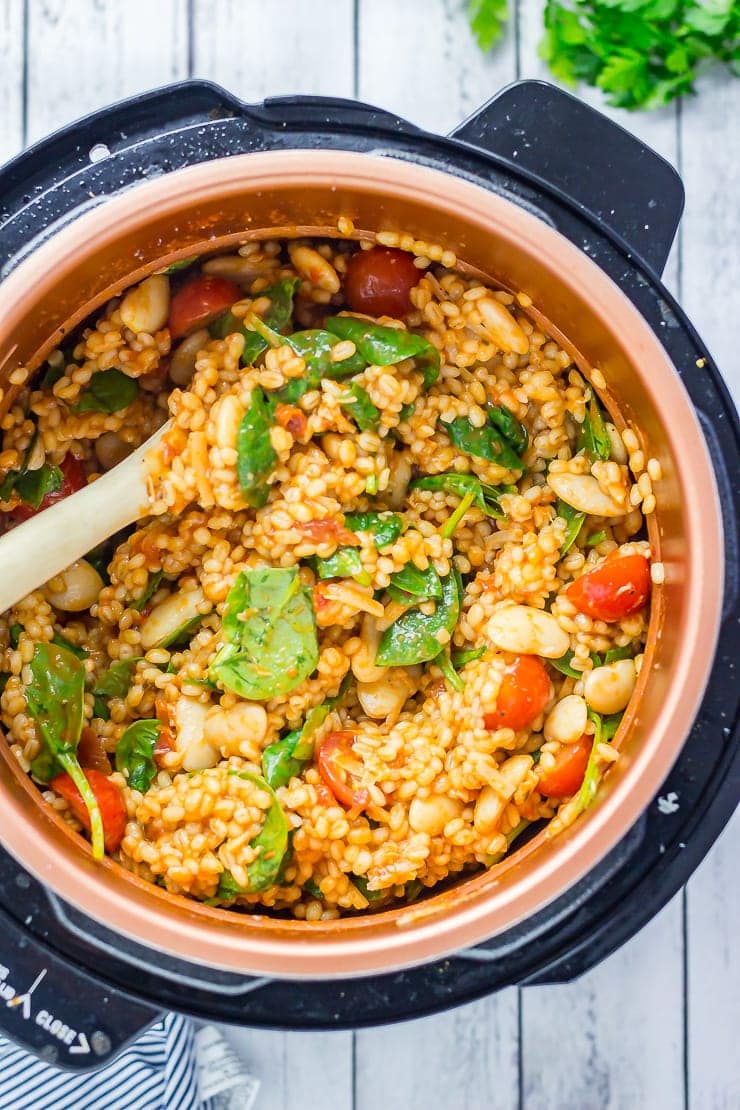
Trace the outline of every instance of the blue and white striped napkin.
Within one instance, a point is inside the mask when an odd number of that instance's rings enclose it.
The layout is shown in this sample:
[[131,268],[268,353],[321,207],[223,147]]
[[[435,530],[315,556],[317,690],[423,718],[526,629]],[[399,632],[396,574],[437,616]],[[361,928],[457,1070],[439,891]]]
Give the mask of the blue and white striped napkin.
[[[74,1074],[45,1063],[0,1037],[0,1110],[214,1110],[218,1107],[238,1106],[248,1110],[253,1105],[259,1084],[246,1072],[214,1027],[206,1027],[197,1032],[192,1021],[180,1015],[170,1013],[149,1029],[114,1060],[96,1072]],[[233,1101],[226,1093],[226,1088],[236,1097]]]

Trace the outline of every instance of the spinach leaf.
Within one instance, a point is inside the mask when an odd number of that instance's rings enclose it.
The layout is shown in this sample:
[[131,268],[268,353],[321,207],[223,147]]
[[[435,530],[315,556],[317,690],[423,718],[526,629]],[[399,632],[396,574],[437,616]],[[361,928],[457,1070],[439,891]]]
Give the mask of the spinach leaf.
[[347,387],[351,398],[347,401],[343,395],[339,399],[339,403],[346,408],[360,431],[376,430],[380,420],[380,410],[374,405],[365,389],[355,382],[349,382]]
[[370,890],[366,876],[359,876],[353,874],[351,880],[368,902],[376,902],[384,899],[391,892],[387,889],[377,890]]
[[248,700],[265,700],[293,689],[313,671],[318,661],[318,643],[311,594],[302,584],[296,567],[247,569],[239,574],[229,592],[223,616],[223,633],[226,641],[210,667],[210,677]]
[[459,618],[462,593],[462,583],[458,571],[454,568],[451,573],[442,580],[442,596],[433,614],[427,616],[417,608],[409,609],[383,632],[376,658],[376,664],[392,666],[398,665],[407,666],[431,660],[438,656],[442,646],[436,634],[444,631],[451,635]]
[[260,388],[256,387],[252,390],[249,405],[240,425],[237,437],[237,474],[243,498],[247,504],[254,508],[261,508],[266,502],[269,495],[269,486],[267,479],[273,471],[278,459],[270,439],[270,430],[272,426],[273,407]]
[[341,684],[337,695],[327,699],[320,705],[313,708],[309,711],[301,728],[290,732],[280,739],[264,749],[262,757],[262,768],[265,779],[273,789],[287,785],[292,777],[297,777],[314,756],[314,742],[315,734],[331,712],[338,707],[345,695],[350,684],[350,675],[347,674]]
[[527,429],[514,415],[509,409],[502,405],[489,405],[487,411],[489,420],[501,433],[507,441],[518,454],[522,454],[527,448],[529,441]]
[[[424,571],[418,569],[413,562],[408,562],[400,570],[391,574],[390,579],[389,593],[397,600],[401,600],[403,604],[411,605],[430,600],[440,600],[442,596],[442,583],[437,572],[431,562]],[[397,594],[406,595],[405,599],[400,599]]]
[[438,666],[447,682],[454,690],[459,692],[464,689],[464,681],[458,674],[454,667],[450,657],[445,648],[432,661]]
[[454,446],[467,455],[493,462],[508,469],[525,471],[526,469],[520,458],[495,426],[489,422],[478,428],[474,427],[467,417],[456,417],[450,422],[440,421],[441,428],[446,432]]
[[379,551],[393,544],[402,533],[404,529],[404,519],[400,514],[387,512],[383,513],[368,511],[366,512],[345,513],[345,526],[352,532],[370,532]]
[[25,691],[29,714],[35,719],[42,745],[42,752],[31,764],[31,773],[42,781],[50,781],[58,771],[65,771],[79,791],[90,817],[92,850],[94,858],[101,859],[104,854],[104,834],[101,814],[96,797],[78,761],[76,754],[84,719],[84,701],[85,669],[81,661],[68,651],[54,644],[37,643],[30,666],[32,679]]
[[340,547],[329,558],[313,557],[309,562],[320,580],[338,577],[351,577],[361,585],[370,585],[372,580],[368,572],[364,569],[358,549],[353,547]]
[[78,403],[71,407],[75,413],[93,412],[114,413],[123,409],[132,403],[138,396],[138,383],[115,367],[94,374],[87,387],[81,394]]
[[576,509],[563,500],[558,499],[556,506],[556,512],[557,516],[565,520],[567,525],[565,536],[560,551],[561,556],[565,555],[574,544],[581,530],[587,514]]
[[157,773],[157,768],[154,758],[154,751],[161,731],[161,722],[156,719],[143,719],[135,722],[126,729],[120,739],[115,750],[115,760],[116,770],[127,777],[129,787],[143,793],[149,789]]
[[150,574],[144,591],[140,597],[134,601],[127,602],[128,607],[137,611],[141,612],[158,589],[163,577],[163,570],[158,571]]
[[93,687],[93,694],[100,698],[125,697],[129,689],[139,657],[129,659],[113,661],[107,670],[102,674]]
[[357,352],[348,358],[337,362],[332,360],[332,352],[338,341],[336,336],[325,330],[315,329],[300,331],[285,337],[270,327],[256,315],[251,315],[247,322],[264,341],[267,345],[276,346],[287,345],[304,360],[306,368],[303,376],[290,382],[276,393],[278,400],[288,403],[293,403],[306,393],[318,388],[322,379],[339,380],[353,376],[365,369],[367,363]]
[[173,262],[166,268],[165,273],[169,275],[175,273],[185,270],[195,263],[201,257],[196,255],[178,260]]
[[628,645],[629,646],[610,648],[605,654],[604,659],[604,663],[607,664],[622,660],[633,658],[634,652],[632,647]]
[[592,459],[606,461],[610,458],[611,450],[611,443],[600,407],[595,397],[592,397],[588,411],[580,427],[576,447],[578,452],[583,451]]
[[590,547],[596,546],[603,542],[606,538],[606,531],[601,530],[590,535],[585,542],[585,546]]
[[303,889],[315,899],[323,901],[323,895],[318,884],[311,879],[308,879],[303,885]]
[[471,504],[487,515],[497,519],[505,519],[505,515],[501,507],[500,500],[502,494],[516,491],[516,487],[495,486],[485,483],[475,475],[452,472],[444,473],[412,479],[408,489],[417,489],[448,492],[463,498],[471,494],[473,498]]
[[239,772],[239,777],[248,780],[260,789],[269,793],[271,797],[271,804],[267,812],[261,830],[251,843],[251,847],[260,853],[247,867],[247,886],[242,888],[235,881],[230,871],[226,870],[221,874],[216,897],[223,900],[232,899],[241,894],[257,893],[266,890],[276,882],[280,873],[282,863],[289,846],[288,825],[285,815],[271,786],[262,778],[247,772]]
[[623,717],[623,711],[602,717],[602,731],[601,738],[603,742],[608,742],[614,737]]
[[78,659],[83,660],[89,657],[89,652],[78,645],[71,642],[59,632],[55,632],[52,638],[52,643],[57,646],[65,649],[70,652]]
[[412,332],[378,325],[352,316],[339,316],[326,319],[325,326],[328,331],[341,339],[354,341],[356,349],[368,365],[386,366],[392,365],[411,357],[415,357],[424,376],[424,385],[427,389],[438,380],[440,373],[440,353],[427,339]]
[[482,657],[485,653],[487,649],[485,645],[479,647],[451,652],[451,659],[453,666],[458,670],[463,668],[468,663],[476,660]]
[[[248,327],[229,310],[211,324],[209,330],[213,337],[222,339],[235,332],[239,332],[246,338],[240,361],[242,366],[251,366],[262,353],[267,350],[270,344],[259,332]],[[294,295],[300,283],[298,278],[286,278],[280,280],[260,293],[260,297],[269,297],[272,306],[264,315],[264,324],[279,333],[289,322],[292,315]]]
[[188,619],[170,633],[157,642],[155,646],[158,648],[165,648],[182,647],[188,644],[191,638],[191,634],[195,631],[202,622],[207,614],[196,614],[195,616]]
[[12,623],[9,628],[9,642],[12,649],[17,649],[19,644],[21,634],[24,630],[23,625],[16,623]]
[[61,488],[63,481],[63,473],[58,466],[45,463],[36,470],[12,470],[7,473],[0,487],[0,500],[8,501],[14,492],[26,504],[34,509],[38,509],[46,494],[58,492]]
[[558,658],[550,659],[548,661],[556,670],[568,677],[579,679],[583,678],[584,672],[576,670],[571,666],[571,662],[574,656],[573,650],[568,650],[564,655]]
[[399,421],[402,423],[408,421],[415,411],[416,403],[414,402],[410,402],[402,407],[399,413]]

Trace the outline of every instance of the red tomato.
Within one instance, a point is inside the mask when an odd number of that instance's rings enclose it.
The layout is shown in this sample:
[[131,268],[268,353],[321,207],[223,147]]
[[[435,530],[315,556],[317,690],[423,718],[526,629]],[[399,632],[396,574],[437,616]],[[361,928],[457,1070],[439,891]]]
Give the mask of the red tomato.
[[86,485],[85,473],[81,462],[72,453],[67,453],[59,466],[63,475],[61,489],[46,494],[37,509],[22,503],[13,508],[10,515],[19,523],[29,519],[50,506],[82,488]]
[[[105,851],[109,853],[114,852],[119,846],[123,837],[127,820],[122,794],[118,787],[112,783],[103,772],[87,768],[84,773],[95,795],[100,809],[104,832]],[[78,788],[68,774],[64,772],[54,777],[49,784],[50,788],[68,801],[75,815],[90,832],[90,816]]]
[[410,290],[421,280],[422,272],[413,264],[413,256],[405,251],[378,246],[366,251],[360,250],[349,259],[344,284],[344,291],[348,306],[354,311],[373,316],[404,317],[412,308]]
[[569,797],[577,792],[582,784],[593,744],[593,737],[584,735],[575,743],[563,747],[555,757],[555,765],[542,776],[537,787],[540,793],[548,797],[557,798]]
[[243,295],[239,286],[226,279],[210,275],[200,275],[186,282],[172,297],[169,318],[169,327],[172,340],[177,340],[207,325],[241,299]]
[[355,740],[355,734],[350,731],[335,731],[327,734],[320,743],[317,754],[319,771],[322,778],[337,800],[348,807],[365,807],[369,802],[369,791],[365,788],[355,786],[351,771],[343,763],[351,763],[351,750]]
[[638,611],[646,604],[650,591],[650,568],[648,560],[639,553],[610,558],[592,570],[586,572],[569,584],[565,591],[565,595],[579,611],[594,618],[608,622],[615,622]]
[[495,711],[483,715],[486,728],[493,730],[506,727],[518,730],[528,728],[544,708],[550,696],[550,680],[544,665],[538,657],[530,655],[518,655],[507,667],[499,691]]

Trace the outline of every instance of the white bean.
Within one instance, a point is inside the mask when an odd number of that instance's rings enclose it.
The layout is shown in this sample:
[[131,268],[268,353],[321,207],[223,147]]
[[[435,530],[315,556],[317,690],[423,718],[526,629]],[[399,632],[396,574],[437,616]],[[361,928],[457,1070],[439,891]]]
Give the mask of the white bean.
[[217,276],[243,284],[249,284],[257,277],[265,272],[265,268],[248,257],[243,257],[239,255],[225,255],[212,258],[204,262],[201,268],[204,273]]
[[605,428],[610,441],[610,458],[620,464],[626,464],[628,460],[628,455],[620,434],[618,430],[614,424],[610,422],[605,422]]
[[340,288],[340,280],[334,267],[320,254],[312,248],[301,244],[291,244],[288,250],[293,265],[300,276],[319,288],[333,294],[338,292]]
[[224,756],[241,755],[241,744],[260,743],[265,737],[267,729],[267,716],[264,707],[255,703],[241,701],[229,709],[219,707],[210,710],[205,722],[204,737],[211,746],[220,750]]
[[473,821],[474,826],[479,833],[486,835],[494,831],[497,826],[510,799],[518,786],[533,766],[533,760],[531,756],[523,753],[509,758],[499,766],[498,770],[504,781],[498,788],[488,785],[482,789],[476,802]]
[[374,662],[380,641],[381,634],[375,620],[367,613],[363,619],[361,630],[362,643],[358,651],[351,656],[351,665],[352,673],[359,682],[366,683],[373,683],[381,679],[387,674],[388,667],[376,667]]
[[518,654],[528,654],[537,655],[547,658],[559,658],[566,653],[570,645],[569,635],[563,630],[554,616],[548,612],[523,605],[505,606],[495,612],[487,624],[487,636],[494,646],[502,650]]
[[413,831],[426,833],[432,837],[441,834],[447,823],[459,816],[463,808],[462,802],[444,795],[432,795],[426,798],[415,797],[412,801],[409,808],[409,825]]
[[387,502],[391,509],[398,510],[404,507],[406,495],[411,478],[412,470],[411,461],[408,452],[396,452],[392,453],[389,459],[390,476],[385,495]]
[[177,590],[155,607],[147,617],[141,627],[141,641],[143,649],[147,651],[169,639],[179,628],[203,614],[205,598],[202,589],[198,588],[186,591]]
[[169,376],[173,383],[182,387],[189,385],[195,370],[195,364],[198,353],[210,342],[210,335],[207,329],[200,329],[184,339],[173,352],[169,368]]
[[91,564],[83,559],[75,562],[55,577],[54,582],[61,579],[62,585],[60,589],[47,589],[47,599],[52,606],[63,611],[72,612],[80,612],[88,609],[98,598],[103,582],[99,574]]
[[214,766],[219,762],[220,756],[218,749],[211,744],[205,734],[205,726],[209,707],[191,698],[180,696],[175,707],[175,724],[176,728],[175,745],[178,752],[183,753],[182,769],[186,771],[203,770]]
[[123,440],[114,432],[105,432],[95,440],[94,448],[97,459],[104,470],[110,470],[131,454],[134,448]]
[[613,662],[597,668],[588,673],[584,679],[584,696],[589,706],[598,713],[606,715],[622,711],[628,704],[636,683],[636,668],[632,658]]
[[529,341],[525,333],[509,310],[499,301],[495,297],[484,296],[476,302],[485,329],[493,342],[503,351],[524,354],[529,351]]
[[571,693],[556,704],[545,719],[543,731],[546,741],[554,741],[565,744],[575,743],[584,733],[587,721],[587,704],[583,697]]
[[602,490],[596,478],[590,474],[575,474],[564,472],[548,475],[548,483],[555,494],[572,507],[587,514],[605,517],[622,517],[628,510],[627,502],[620,504]]
[[389,669],[385,676],[372,682],[357,682],[357,695],[364,712],[373,719],[388,719],[392,724],[397,720],[407,699],[416,690],[416,682],[407,672],[406,668],[396,667]]
[[163,328],[167,322],[170,302],[169,279],[165,274],[157,274],[147,278],[127,293],[119,307],[120,316],[124,325],[136,334],[143,333],[153,334]]
[[210,413],[209,430],[215,443],[222,448],[236,448],[239,428],[245,411],[240,401],[234,394],[227,393],[214,403]]

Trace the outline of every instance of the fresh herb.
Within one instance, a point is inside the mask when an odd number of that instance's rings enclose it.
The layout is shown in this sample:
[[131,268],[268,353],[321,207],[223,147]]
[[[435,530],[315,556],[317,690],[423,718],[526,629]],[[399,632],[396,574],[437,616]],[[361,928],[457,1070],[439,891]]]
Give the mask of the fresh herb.
[[380,419],[380,410],[374,405],[365,389],[355,382],[348,382],[347,387],[351,399],[347,400],[344,396],[340,396],[339,403],[346,408],[360,431],[376,430]]
[[516,491],[516,487],[502,486],[498,487],[487,484],[473,474],[462,474],[454,472],[447,472],[413,479],[408,488],[436,491],[440,490],[454,494],[462,499],[472,494],[471,504],[487,515],[499,519],[505,519],[505,515],[501,507],[500,499],[502,494]]
[[116,770],[127,777],[129,787],[142,793],[146,793],[157,775],[157,768],[154,758],[154,752],[161,730],[161,722],[156,719],[142,719],[136,721],[126,729],[118,742],[115,752],[115,760]]
[[413,562],[408,562],[398,571],[391,574],[388,592],[393,599],[407,605],[414,605],[425,601],[438,600],[442,599],[442,582],[437,572],[431,562],[423,572]]
[[[209,331],[214,338],[222,339],[235,332],[240,333],[244,336],[245,342],[240,361],[242,366],[251,366],[262,353],[267,350],[270,344],[258,331],[246,326],[244,322],[236,318],[231,311],[227,311],[209,326]],[[258,296],[270,298],[271,307],[265,314],[263,322],[267,327],[279,333],[289,322],[292,316],[294,295],[300,283],[298,278],[286,278],[263,290]]]
[[509,19],[508,0],[468,0],[468,18],[471,29],[481,50],[485,52],[489,51],[502,35],[504,22]]
[[557,78],[572,86],[583,80],[604,90],[609,104],[616,107],[654,109],[694,90],[695,79],[716,61],[727,64],[737,74],[740,9],[735,0],[573,0],[567,5],[554,0],[547,0],[545,8],[545,35],[539,50]]
[[596,547],[606,539],[606,531],[601,530],[595,533],[594,533],[587,538],[585,542],[586,547]]
[[605,424],[604,418],[598,402],[592,397],[588,410],[580,427],[576,447],[578,452],[584,451],[591,459],[605,461],[609,460],[611,452],[611,442]]
[[441,427],[446,432],[454,446],[467,455],[493,462],[508,469],[523,471],[526,469],[521,459],[501,433],[489,420],[481,427],[474,427],[466,417],[454,417],[451,422],[441,421]]
[[556,504],[556,512],[557,516],[565,520],[567,526],[564,539],[560,549],[561,556],[565,555],[574,544],[586,519],[586,513],[578,510],[559,498]]
[[298,776],[306,765],[313,759],[315,735],[330,713],[339,706],[345,695],[350,683],[350,676],[346,675],[336,696],[328,699],[309,711],[301,728],[290,732],[279,740],[264,749],[262,757],[262,768],[265,779],[273,789],[287,785],[291,778]]
[[574,657],[574,652],[570,649],[562,657],[547,660],[556,670],[570,678],[581,679],[584,677],[584,672],[576,670],[571,666],[571,662]]
[[52,643],[57,646],[65,649],[70,652],[78,659],[83,660],[89,657],[89,652],[78,645],[71,642],[59,632],[55,632],[52,638]]
[[399,422],[402,423],[408,421],[415,411],[416,404],[414,401],[403,406],[399,412]]
[[96,797],[77,759],[77,751],[84,719],[84,701],[85,669],[81,661],[65,649],[53,644],[37,643],[30,665],[32,680],[26,687],[26,698],[29,712],[37,724],[42,750],[31,764],[31,773],[40,780],[48,782],[60,771],[66,772],[78,790],[90,816],[92,850],[94,858],[102,859],[104,855],[104,834],[101,814]]
[[173,274],[185,270],[197,262],[200,256],[192,256],[172,262],[165,270],[165,274]]
[[239,772],[239,777],[252,783],[260,790],[268,792],[271,798],[271,803],[260,831],[252,841],[250,846],[259,853],[247,867],[247,886],[239,887],[230,871],[226,870],[220,876],[216,898],[220,900],[230,900],[241,894],[259,893],[274,885],[280,873],[281,867],[289,846],[288,825],[285,815],[270,785],[262,778],[247,772]]
[[12,623],[9,628],[9,640],[11,648],[14,650],[18,648],[20,640],[20,636],[24,629],[23,625],[16,623]]
[[222,622],[225,643],[210,666],[210,677],[247,700],[265,700],[293,689],[313,671],[318,661],[318,645],[315,620],[310,591],[302,585],[297,567],[248,569],[238,575],[227,596]]
[[442,645],[438,635],[446,632],[448,640],[452,634],[459,618],[462,593],[462,585],[459,573],[454,569],[442,581],[442,598],[436,605],[434,613],[426,615],[418,607],[407,610],[383,632],[375,661],[378,666],[408,666],[434,659],[438,656]]
[[87,387],[81,394],[78,403],[72,408],[75,413],[91,412],[114,413],[123,409],[132,403],[138,395],[138,386],[135,380],[116,368],[111,368],[93,375]]
[[251,393],[249,406],[241,422],[237,437],[237,474],[244,501],[253,508],[260,508],[266,503],[269,493],[268,479],[275,467],[278,457],[271,443],[270,432],[272,425],[273,406],[260,388],[255,387]]
[[128,607],[140,612],[145,608],[147,604],[158,589],[163,577],[163,570],[158,571],[150,574],[144,591],[138,599],[127,603]]
[[64,477],[60,467],[45,463],[35,470],[12,470],[7,473],[0,487],[0,501],[8,501],[14,492],[24,503],[34,509],[38,509],[47,494],[56,493],[61,489]]
[[315,557],[309,561],[320,580],[341,577],[351,577],[361,585],[370,585],[372,580],[368,572],[364,569],[359,551],[354,547],[340,547],[330,556],[325,558]]
[[631,646],[625,646],[608,649],[604,657],[604,663],[609,664],[618,661],[633,658],[633,650]]
[[442,649],[442,651],[435,657],[433,661],[440,669],[445,679],[453,689],[459,692],[463,690],[465,685],[463,680],[457,673],[449,655],[446,649]]
[[440,372],[440,352],[423,337],[405,330],[381,326],[353,316],[340,316],[327,319],[324,325],[329,332],[343,340],[351,340],[359,353],[368,365],[385,366],[392,365],[414,356],[423,374],[425,387],[428,388],[438,380]]
[[451,660],[454,667],[459,670],[469,663],[475,661],[483,656],[487,650],[487,646],[483,645],[475,648],[453,651],[451,654]]
[[348,530],[355,532],[370,532],[377,548],[381,550],[393,544],[404,531],[404,519],[400,514],[387,512],[388,513],[368,512],[345,513],[345,525]]
[[313,880],[309,879],[303,885],[303,890],[314,898],[323,901],[323,895],[318,885]]
[[107,670],[102,674],[93,687],[93,695],[97,698],[104,698],[109,699],[115,697],[124,698],[129,690],[139,657],[129,659],[113,661]]
[[385,898],[388,894],[388,890],[370,890],[366,876],[352,875],[352,882],[368,902],[376,902]]
[[527,429],[513,414],[509,409],[502,405],[489,405],[487,409],[488,419],[501,433],[507,441],[518,454],[522,454],[527,448],[529,441]]

